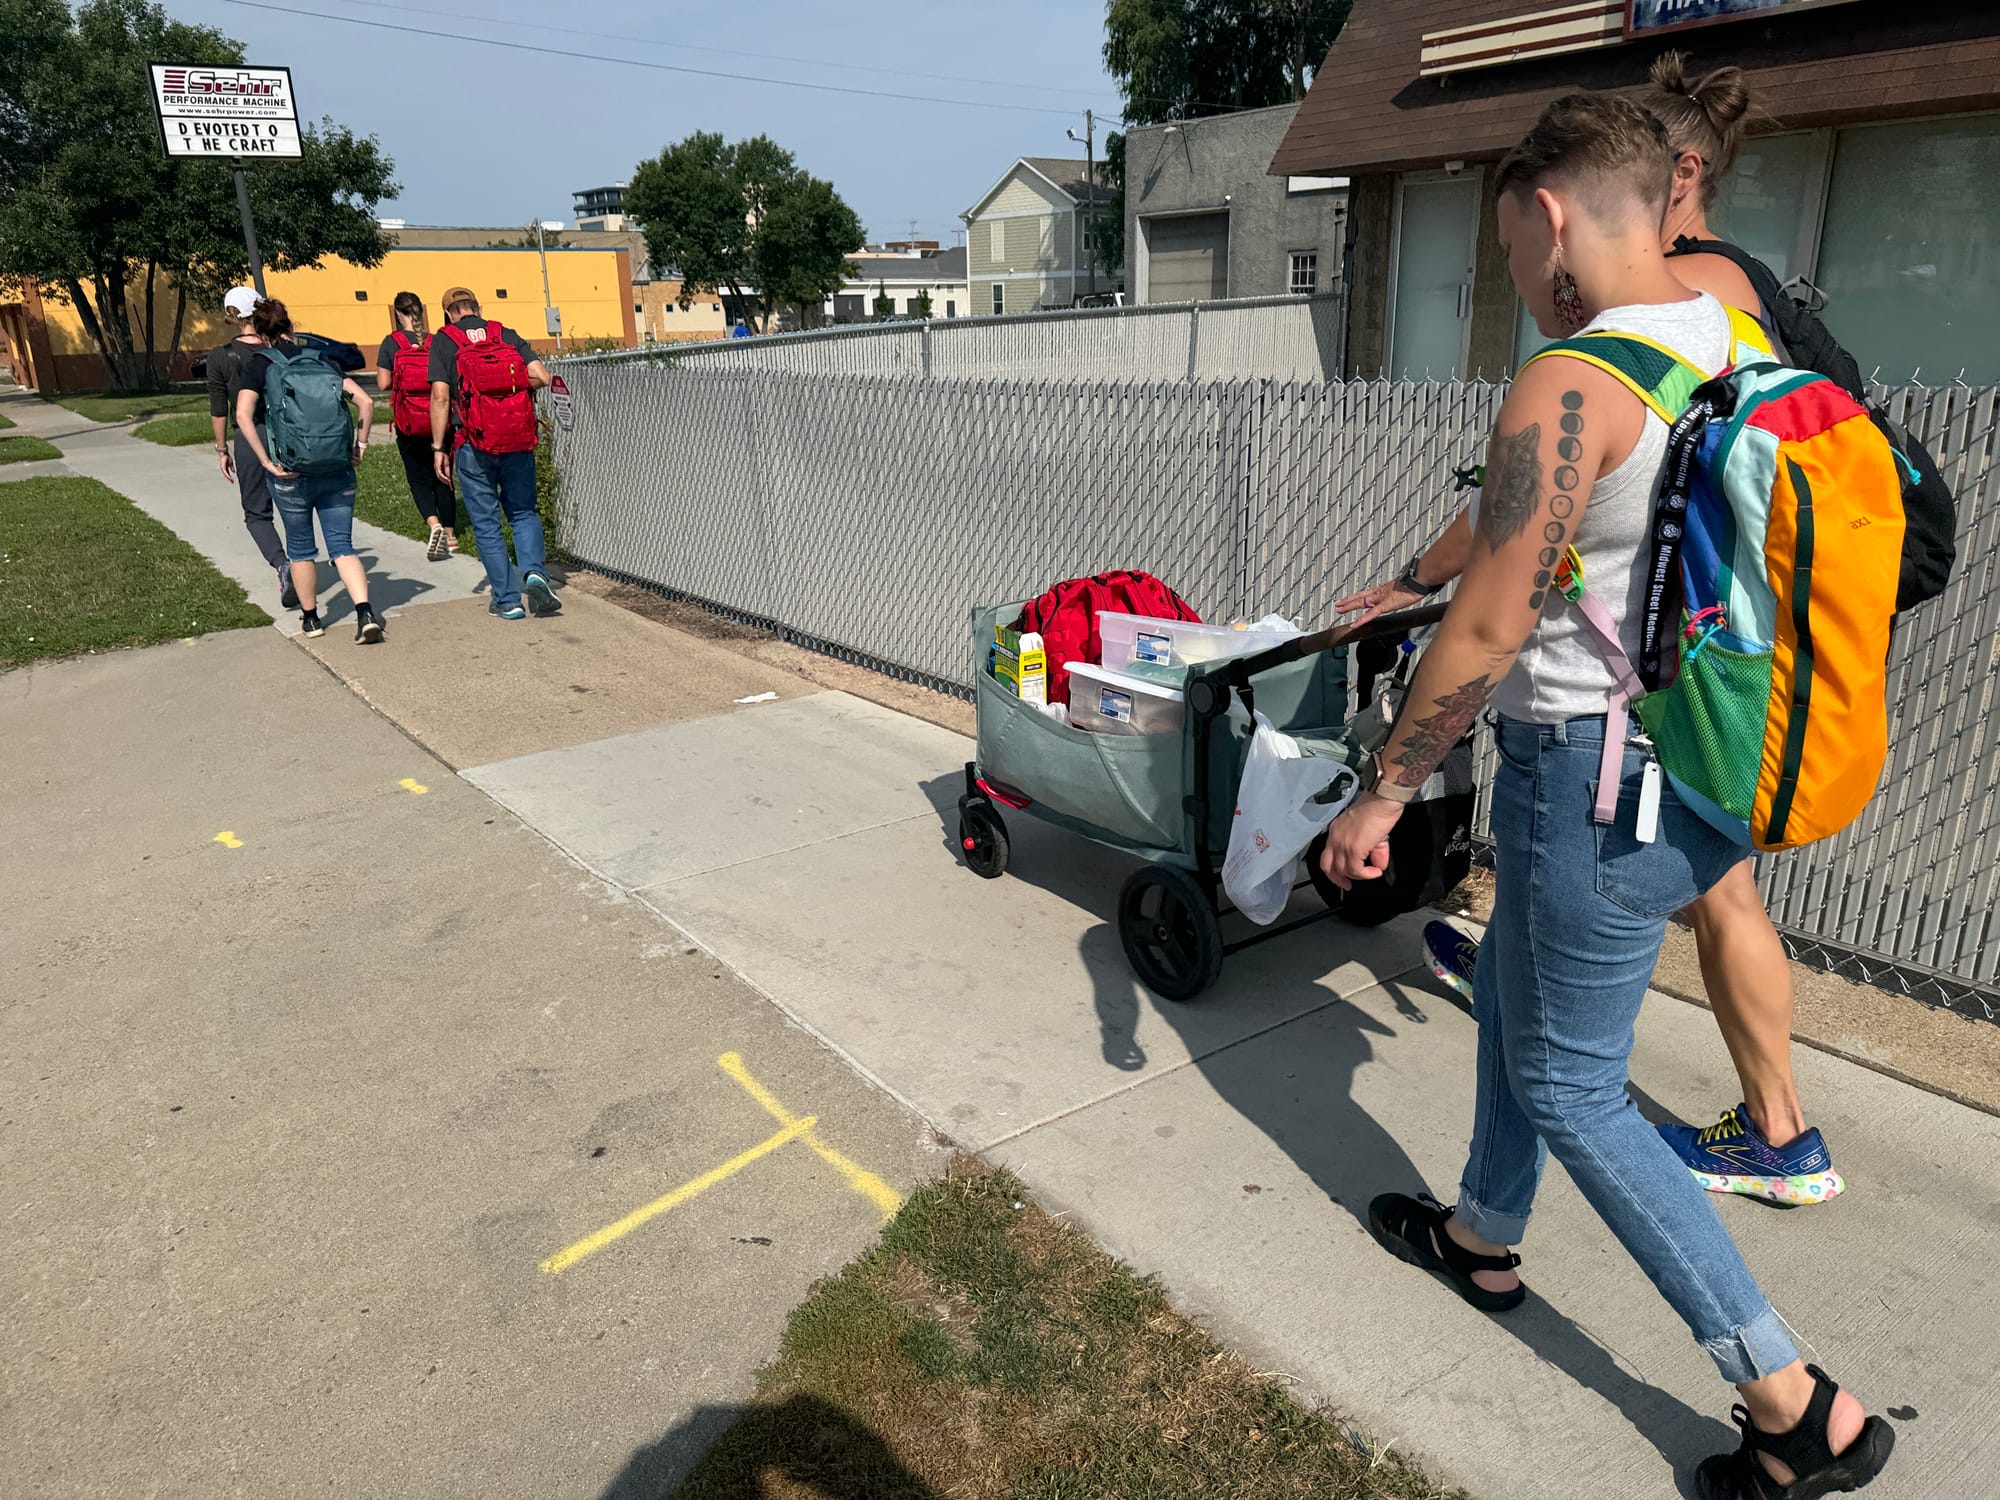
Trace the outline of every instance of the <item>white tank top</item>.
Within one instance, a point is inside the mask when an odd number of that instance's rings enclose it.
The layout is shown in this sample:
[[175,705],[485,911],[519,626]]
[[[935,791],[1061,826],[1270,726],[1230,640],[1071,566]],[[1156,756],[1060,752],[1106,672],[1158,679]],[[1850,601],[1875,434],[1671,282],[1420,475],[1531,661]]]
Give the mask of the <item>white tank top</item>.
[[[1638,659],[1644,585],[1641,573],[1658,481],[1665,462],[1669,426],[1647,407],[1640,437],[1629,457],[1593,486],[1585,512],[1571,539],[1583,562],[1586,588],[1615,616],[1628,659]],[[1492,708],[1509,717],[1534,724],[1605,714],[1614,679],[1581,613],[1552,588],[1541,616],[1491,700]],[[1582,331],[1632,333],[1658,341],[1706,373],[1727,367],[1733,351],[1732,329],[1726,309],[1714,296],[1704,293],[1683,302],[1608,308]]]

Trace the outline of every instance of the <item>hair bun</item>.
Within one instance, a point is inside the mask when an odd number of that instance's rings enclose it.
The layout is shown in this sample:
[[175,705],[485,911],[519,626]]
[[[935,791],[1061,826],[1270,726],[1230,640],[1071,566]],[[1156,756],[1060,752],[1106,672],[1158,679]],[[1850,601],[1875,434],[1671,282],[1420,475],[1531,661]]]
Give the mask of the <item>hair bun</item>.
[[1733,66],[1718,68],[1698,78],[1690,77],[1688,54],[1672,49],[1656,58],[1649,71],[1650,82],[1663,93],[1685,97],[1701,110],[1717,134],[1726,137],[1732,128],[1749,113],[1751,98],[1741,69]]

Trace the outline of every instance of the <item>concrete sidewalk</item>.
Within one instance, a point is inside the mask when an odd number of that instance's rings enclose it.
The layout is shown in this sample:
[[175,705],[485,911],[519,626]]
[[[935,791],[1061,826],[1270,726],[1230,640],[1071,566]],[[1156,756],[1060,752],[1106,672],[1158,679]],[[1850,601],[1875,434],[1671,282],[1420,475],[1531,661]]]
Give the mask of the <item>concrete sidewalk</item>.
[[[1558,1169],[1551,1171],[1526,1256],[1534,1298],[1512,1317],[1487,1319],[1375,1247],[1360,1221],[1371,1195],[1425,1186],[1452,1198],[1470,1113],[1474,1023],[1421,969],[1415,917],[1369,933],[1331,922],[1233,957],[1212,994],[1187,1007],[1158,1002],[1131,980],[1111,918],[1126,859],[1013,815],[1013,874],[984,883],[957,863],[952,810],[969,744],[956,735],[831,692],[476,768],[465,775],[602,875],[658,909],[952,1138],[1011,1166],[1118,1254],[1154,1274],[1246,1355],[1485,1497],[1670,1496],[1704,1454],[1734,1446],[1729,1388]],[[1742,1199],[1717,1205],[1774,1299],[1818,1356],[1874,1409],[1907,1412],[1893,1475],[1871,1494],[1974,1496],[2000,1461],[2000,1389],[1990,1380],[2000,1281],[1993,1255],[2000,1120],[1801,1048],[1800,1082],[1852,1188],[1830,1207],[1786,1215]],[[1726,1053],[1706,1013],[1662,996],[1643,1015],[1633,1067],[1637,1090],[1657,1115],[1706,1120],[1737,1096]]]
[[[589,876],[431,757],[302,653],[266,631],[244,631],[0,675],[0,1007],[7,1041],[0,1048],[0,1495],[29,1496],[491,1496],[525,1500],[664,1492],[742,1401],[807,1287],[874,1241],[886,1207],[819,1152],[821,1143],[905,1192],[945,1159],[924,1127],[640,904]],[[537,1267],[558,1252],[718,1170],[716,1182],[555,1274]],[[717,1063],[729,1052],[812,1131],[772,1147],[779,1123]]]
[[[222,477],[210,446],[166,447],[130,437],[132,423],[100,424],[32,396],[16,393],[0,399],[0,407],[22,433],[42,437],[62,450],[62,471],[100,480],[174,531],[242,587],[250,599],[273,614],[275,627],[286,636],[298,632],[297,613],[279,609],[277,580],[245,528],[237,486]],[[486,578],[476,558],[468,555],[428,562],[423,544],[357,520],[353,528],[356,548],[369,572],[371,602],[386,619],[405,606],[483,596]],[[319,567],[322,613],[334,618],[345,614],[344,587],[323,555]],[[0,480],[17,477],[0,468]]]

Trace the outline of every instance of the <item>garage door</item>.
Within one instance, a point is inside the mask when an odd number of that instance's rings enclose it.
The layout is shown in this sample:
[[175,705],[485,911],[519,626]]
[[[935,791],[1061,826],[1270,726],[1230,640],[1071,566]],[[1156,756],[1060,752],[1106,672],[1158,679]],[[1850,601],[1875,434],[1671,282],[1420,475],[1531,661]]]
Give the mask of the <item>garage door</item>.
[[1146,221],[1146,239],[1148,259],[1147,301],[1157,303],[1224,298],[1227,289],[1228,213],[1222,213],[1156,218]]

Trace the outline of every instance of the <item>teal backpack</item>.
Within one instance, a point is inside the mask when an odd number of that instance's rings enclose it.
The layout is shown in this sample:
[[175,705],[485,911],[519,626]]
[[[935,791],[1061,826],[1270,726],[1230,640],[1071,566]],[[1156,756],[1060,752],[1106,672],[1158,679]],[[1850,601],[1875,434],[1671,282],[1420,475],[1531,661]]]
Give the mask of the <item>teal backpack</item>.
[[298,474],[333,474],[352,468],[354,432],[343,387],[344,375],[320,354],[271,346],[263,351],[269,361],[264,388],[267,447],[273,460],[282,468]]

